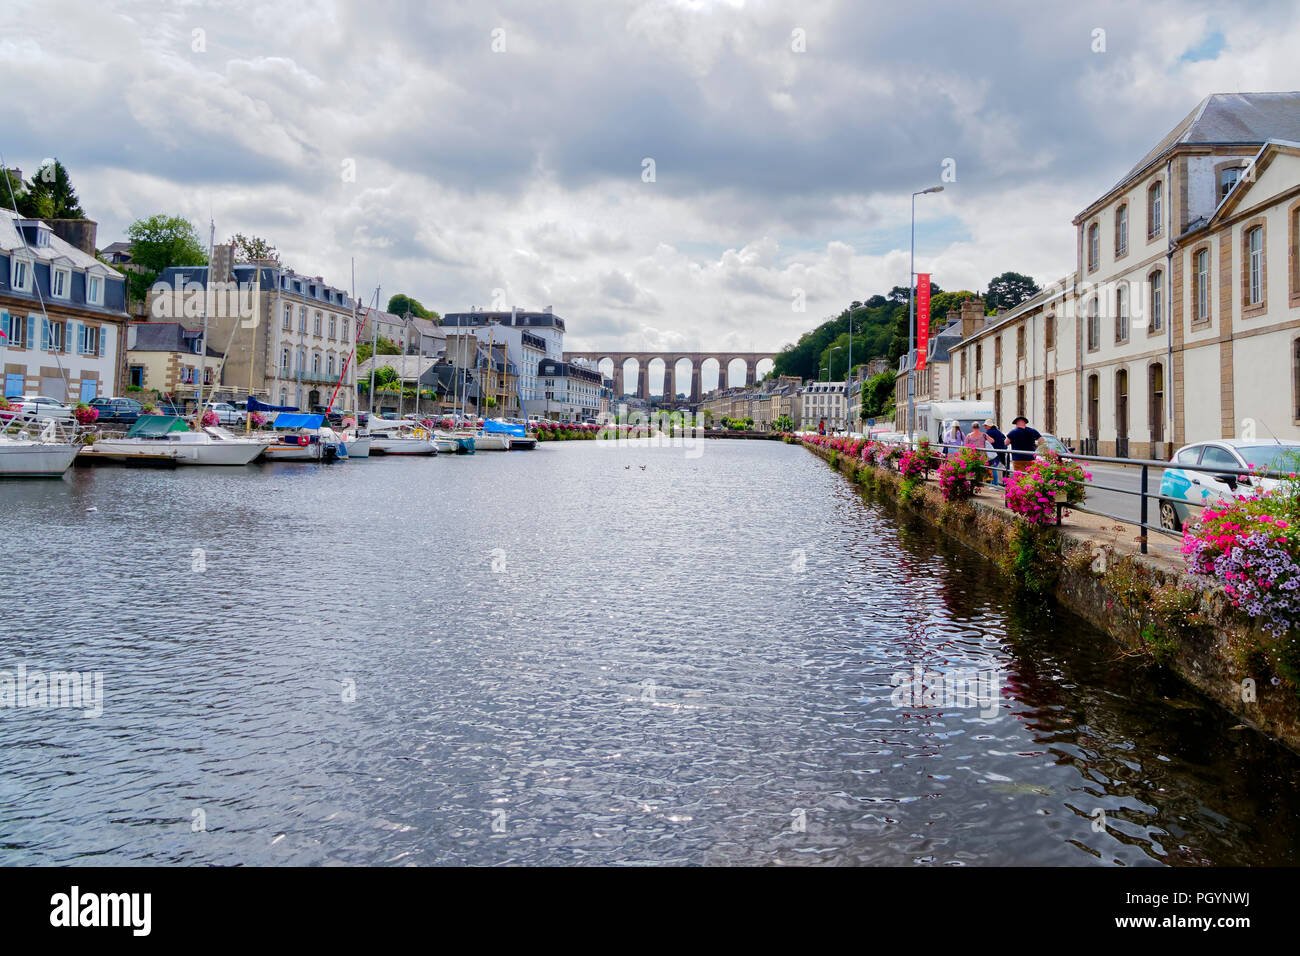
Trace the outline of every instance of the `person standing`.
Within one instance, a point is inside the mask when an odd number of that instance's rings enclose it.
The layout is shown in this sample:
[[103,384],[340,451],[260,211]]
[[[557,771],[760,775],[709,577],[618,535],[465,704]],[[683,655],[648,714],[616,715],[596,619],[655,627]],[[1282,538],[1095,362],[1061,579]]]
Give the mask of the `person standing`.
[[826,434],[825,419],[821,419],[819,422],[818,429],[819,436],[823,436]]
[[990,441],[991,446],[994,450],[990,455],[992,470],[992,484],[996,487],[999,483],[999,469],[1006,470],[1006,460],[1005,451],[1007,447],[1005,434],[1000,431],[993,420],[985,420],[985,426],[984,430]]
[[960,446],[963,442],[964,436],[958,424],[955,420],[950,420],[945,431],[942,436],[943,452],[945,457],[955,451],[955,447],[948,446]]
[[1011,449],[1012,465],[1014,471],[1019,472],[1025,471],[1033,460],[1038,442],[1042,437],[1040,433],[1028,425],[1028,419],[1024,416],[1018,416],[1013,421],[1014,428],[1006,435],[1006,440]]

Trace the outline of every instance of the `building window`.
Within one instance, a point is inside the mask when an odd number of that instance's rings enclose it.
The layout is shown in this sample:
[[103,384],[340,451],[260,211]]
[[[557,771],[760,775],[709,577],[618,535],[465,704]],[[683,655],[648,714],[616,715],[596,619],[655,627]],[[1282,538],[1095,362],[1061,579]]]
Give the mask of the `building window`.
[[1026,332],[1025,327],[1022,323],[1017,329],[1017,359],[1024,359],[1026,354]]
[[317,375],[320,371],[320,354],[313,351],[311,359],[311,372]]
[[[1289,249],[1290,271],[1290,291],[1292,296],[1300,300],[1300,201],[1292,207],[1290,218],[1290,244]],[[1300,301],[1291,301],[1293,306],[1300,305]]]
[[1056,319],[1055,315],[1047,315],[1045,318],[1045,324],[1044,328],[1045,334],[1045,349],[1050,350],[1055,349],[1056,333]]
[[1088,260],[1087,267],[1089,272],[1094,271],[1099,267],[1100,261],[1100,249],[1099,226],[1096,222],[1088,226]]
[[1115,400],[1116,432],[1118,440],[1126,440],[1128,436],[1128,375],[1127,370],[1121,369],[1116,372],[1115,385],[1116,391]]
[[78,326],[76,351],[80,354],[97,354],[99,350],[99,328],[83,325]]
[[64,349],[64,323],[42,318],[41,351],[59,351]]
[[285,331],[292,331],[292,307],[286,304],[283,311],[282,328]]
[[322,316],[320,312],[316,312],[314,316],[313,330],[313,334],[318,337],[321,335],[322,325]]
[[1229,167],[1221,170],[1219,184],[1220,184],[1219,197],[1220,202],[1226,197],[1241,177],[1242,167]]
[[1025,415],[1025,388],[1023,384],[1017,385],[1017,400],[1016,404],[1017,410],[1017,416],[1021,416]]
[[335,373],[335,356],[331,353],[327,359],[327,368],[328,374],[332,377]]
[[1127,342],[1129,325],[1128,317],[1127,283],[1119,285],[1116,290],[1115,301],[1115,343]]
[[66,299],[70,297],[70,270],[61,268],[52,269],[51,296],[55,298]]
[[1096,440],[1099,433],[1099,410],[1100,406],[1099,383],[1099,375],[1093,374],[1088,377],[1087,392],[1087,425],[1090,439]]
[[306,370],[307,364],[306,350],[300,347],[297,362],[297,369],[300,374]]
[[87,284],[86,298],[88,303],[94,305],[102,305],[104,288],[103,280],[101,276],[88,275],[86,280]]
[[5,333],[7,346],[13,348],[21,348],[27,346],[26,333],[26,322],[23,316],[0,313],[0,330]]
[[337,326],[337,317],[333,315],[329,316],[328,332],[329,338],[332,340],[336,338]]
[[349,319],[345,318],[342,321],[342,332],[341,339],[344,343],[349,341]]
[[1044,416],[1045,426],[1048,434],[1056,434],[1055,379],[1048,379],[1045,383],[1045,399]]
[[281,355],[280,370],[282,374],[287,374],[290,367],[290,351],[288,348],[284,348]]
[[1126,203],[1119,206],[1116,211],[1115,226],[1115,245],[1117,258],[1126,255],[1128,250],[1128,207]]
[[1095,295],[1090,301],[1087,322],[1087,348],[1092,351],[1100,348],[1100,320],[1098,299]]
[[978,375],[982,370],[982,342],[978,342],[975,347],[975,370]]
[[1148,389],[1149,401],[1149,423],[1152,442],[1163,442],[1164,406],[1164,373],[1162,363],[1152,363],[1149,367],[1149,385]]
[[995,355],[994,360],[995,366],[1000,367],[1002,362],[1003,351],[1002,346],[1002,336],[998,335],[995,339]]
[[1148,279],[1150,290],[1150,314],[1149,331],[1156,332],[1163,330],[1163,273],[1160,269],[1150,273]]
[[300,334],[306,334],[307,318],[305,306],[299,306],[299,317],[298,330]]
[[967,357],[965,352],[963,351],[960,357],[960,377],[964,380],[967,376]]
[[29,261],[15,257],[11,260],[11,286],[14,291],[26,292],[30,290],[31,271]]
[[1163,199],[1163,182],[1155,182],[1149,189],[1147,195],[1148,237],[1153,238],[1161,234],[1163,217],[1162,213]]
[[1264,301],[1264,227],[1260,225],[1249,229],[1246,234],[1247,272],[1246,282],[1247,292],[1246,305],[1261,305]]
[[1195,321],[1206,322],[1210,320],[1210,311],[1209,300],[1210,292],[1209,251],[1206,247],[1195,252],[1193,276],[1194,286],[1193,299],[1193,313]]

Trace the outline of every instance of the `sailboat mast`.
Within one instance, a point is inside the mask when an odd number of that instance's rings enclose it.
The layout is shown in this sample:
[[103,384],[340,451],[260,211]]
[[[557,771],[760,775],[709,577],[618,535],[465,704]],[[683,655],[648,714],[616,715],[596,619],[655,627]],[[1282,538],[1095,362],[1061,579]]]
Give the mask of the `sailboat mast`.
[[215,223],[210,218],[210,237],[208,255],[209,260],[205,279],[201,338],[200,343],[200,359],[198,380],[196,384],[196,428],[201,428],[204,405],[203,394],[203,386],[206,375],[207,332],[208,324],[208,302],[211,294],[213,265],[212,264],[215,236]]
[[[373,417],[374,409],[375,372],[377,359],[377,334],[378,322],[374,320],[372,331],[372,342],[371,365],[369,389],[369,415]],[[375,307],[377,311],[380,290],[381,286],[377,286],[374,296]]]

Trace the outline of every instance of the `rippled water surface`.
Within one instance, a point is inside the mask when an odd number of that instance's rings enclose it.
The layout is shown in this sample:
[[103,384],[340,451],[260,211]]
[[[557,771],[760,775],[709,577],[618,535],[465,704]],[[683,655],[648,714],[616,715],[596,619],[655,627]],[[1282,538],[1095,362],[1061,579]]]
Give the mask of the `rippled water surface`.
[[[575,442],[524,453],[165,472],[108,467],[75,470],[61,481],[0,484],[6,584],[0,600],[0,667],[103,672],[104,715],[93,719],[66,710],[0,709],[0,862],[288,864],[1234,864],[1299,862],[1298,762],[1166,677],[1119,657],[1106,636],[1060,611],[1017,607],[990,564],[914,520],[901,524],[806,451],[779,443],[712,441],[693,459],[678,449],[616,449]],[[985,721],[977,708],[895,706],[892,675],[914,668],[996,671],[1000,692],[996,716]]]

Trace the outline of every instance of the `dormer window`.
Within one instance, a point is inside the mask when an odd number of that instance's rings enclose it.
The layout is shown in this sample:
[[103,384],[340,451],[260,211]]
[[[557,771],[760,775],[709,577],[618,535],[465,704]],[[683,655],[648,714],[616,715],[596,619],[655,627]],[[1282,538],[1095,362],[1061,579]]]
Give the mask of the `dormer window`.
[[11,261],[11,286],[14,291],[27,292],[31,291],[31,266],[29,261],[15,256]]
[[104,283],[102,277],[95,275],[87,275],[86,296],[87,303],[93,305],[102,305],[104,300]]
[[1219,197],[1220,201],[1225,198],[1239,180],[1243,169],[1239,167],[1230,167],[1221,170],[1220,177],[1220,186]]
[[54,267],[52,271],[51,284],[51,294],[53,298],[66,299],[70,298],[71,273],[70,269]]

